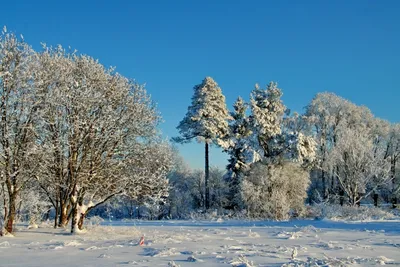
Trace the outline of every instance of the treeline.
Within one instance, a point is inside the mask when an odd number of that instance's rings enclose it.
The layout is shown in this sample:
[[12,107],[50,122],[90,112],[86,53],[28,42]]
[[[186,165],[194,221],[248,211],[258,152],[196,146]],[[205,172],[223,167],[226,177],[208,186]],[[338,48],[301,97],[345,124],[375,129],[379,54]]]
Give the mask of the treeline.
[[[194,87],[194,93],[186,114],[178,126],[179,136],[172,139],[179,144],[196,140],[205,144],[205,171],[190,170],[169,142],[161,139],[158,129],[160,116],[143,86],[115,72],[113,68],[106,68],[93,58],[59,47],[52,48],[44,45],[41,51],[35,51],[22,39],[4,29],[0,37],[0,224],[1,233],[13,233],[16,219],[29,219],[32,226],[45,217],[54,219],[54,227],[64,227],[71,222],[71,233],[79,232],[89,213],[105,217],[161,219],[168,218],[188,218],[194,213],[209,211],[258,218],[286,219],[305,214],[305,202],[358,206],[361,202],[378,204],[384,202],[396,207],[399,195],[400,125],[376,118],[368,108],[356,105],[331,93],[318,93],[306,107],[304,114],[291,113],[282,100],[282,91],[273,81],[264,89],[257,85],[250,93],[250,102],[238,97],[230,112],[226,106],[225,98],[217,83],[210,76]],[[217,145],[230,156],[225,169],[210,168],[208,153],[209,145]]]
[[[250,95],[250,100],[247,104],[240,96],[235,103],[232,112],[227,111],[225,100],[221,90],[212,78],[206,77],[201,84],[195,86],[192,102],[185,117],[178,126],[181,135],[173,140],[182,143],[195,139],[205,143],[206,160],[205,181],[204,204],[200,201],[196,208],[219,208],[243,212],[252,217],[264,217],[282,219],[301,214],[304,210],[304,199],[311,203],[325,203],[356,206],[363,201],[367,203],[389,202],[396,208],[400,191],[398,162],[400,155],[400,124],[386,121],[375,117],[367,107],[356,105],[332,93],[320,93],[306,106],[304,114],[291,113],[281,100],[282,92],[273,81],[263,90],[257,85]],[[224,180],[228,189],[220,199],[206,192],[215,189],[208,183],[208,145],[212,143],[221,147],[230,156]],[[187,189],[181,198],[186,198]]]

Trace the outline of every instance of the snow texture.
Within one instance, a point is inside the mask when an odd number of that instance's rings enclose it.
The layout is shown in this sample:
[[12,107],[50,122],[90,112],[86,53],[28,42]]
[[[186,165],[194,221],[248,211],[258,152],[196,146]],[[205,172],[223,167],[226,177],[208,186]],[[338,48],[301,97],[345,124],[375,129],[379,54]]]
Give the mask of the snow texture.
[[[87,233],[78,236],[69,234],[66,230],[49,228],[27,229],[26,225],[18,225],[15,237],[4,237],[0,243],[1,266],[124,266],[128,265],[141,266],[264,266],[371,266],[388,264],[393,265],[400,265],[400,232],[398,225],[400,221],[342,222],[326,220],[302,220],[287,222],[255,221],[232,221],[219,222],[213,221],[156,221],[104,222],[103,225],[89,228]],[[138,240],[145,234],[145,246],[138,246]]]

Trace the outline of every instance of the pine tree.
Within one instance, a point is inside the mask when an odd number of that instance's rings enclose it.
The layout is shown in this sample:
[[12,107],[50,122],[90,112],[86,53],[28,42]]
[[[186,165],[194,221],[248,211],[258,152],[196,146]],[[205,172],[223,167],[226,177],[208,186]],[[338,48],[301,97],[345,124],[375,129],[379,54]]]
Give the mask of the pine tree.
[[241,97],[239,97],[234,104],[234,110],[231,114],[233,120],[229,128],[229,146],[226,150],[230,157],[227,167],[229,183],[229,192],[228,199],[230,208],[237,208],[240,204],[240,183],[241,175],[248,169],[249,155],[249,142],[248,138],[251,134],[251,132],[248,118],[246,115],[247,106]]
[[210,206],[209,191],[208,183],[209,177],[209,157],[208,153],[209,145],[213,143],[226,148],[227,143],[224,139],[228,132],[228,124],[229,114],[226,105],[224,95],[216,82],[210,77],[206,77],[201,84],[194,86],[194,94],[192,98],[192,102],[188,109],[187,113],[183,119],[179,124],[177,128],[181,136],[172,139],[176,142],[182,143],[189,142],[195,137],[200,142],[205,142],[205,187],[206,191],[205,198],[205,206],[207,210]]
[[261,90],[257,84],[256,88],[252,91],[250,103],[252,113],[250,118],[254,134],[253,140],[256,148],[263,157],[270,158],[277,156],[278,152],[274,147],[274,138],[281,134],[281,129],[284,113],[285,115],[286,108],[281,99],[282,91],[277,87],[277,83],[270,82],[266,90]]

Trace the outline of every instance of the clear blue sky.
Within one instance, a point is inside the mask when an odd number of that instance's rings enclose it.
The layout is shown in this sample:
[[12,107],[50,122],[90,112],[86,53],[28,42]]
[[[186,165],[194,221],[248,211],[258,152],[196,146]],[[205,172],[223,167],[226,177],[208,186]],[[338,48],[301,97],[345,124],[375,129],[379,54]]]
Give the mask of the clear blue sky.
[[[291,109],[301,112],[317,92],[331,91],[356,103],[366,105],[378,116],[394,122],[400,122],[400,1],[370,1],[366,0],[332,1],[237,1],[231,0],[195,1],[15,1],[8,0],[1,3],[0,27],[5,24],[10,31],[23,34],[26,41],[39,50],[41,41],[51,45],[62,44],[99,59],[104,65],[117,67],[117,71],[142,83],[146,83],[149,92],[157,103],[165,121],[161,128],[165,136],[171,137],[177,134],[175,128],[185,114],[193,92],[192,88],[206,76],[212,76],[219,84],[226,96],[229,108],[239,94],[246,99],[256,82],[263,86],[272,80],[277,81],[284,92],[284,102]],[[182,155],[192,167],[203,168],[203,146],[196,144],[179,146]],[[227,159],[214,148],[211,154],[211,164],[224,167]]]

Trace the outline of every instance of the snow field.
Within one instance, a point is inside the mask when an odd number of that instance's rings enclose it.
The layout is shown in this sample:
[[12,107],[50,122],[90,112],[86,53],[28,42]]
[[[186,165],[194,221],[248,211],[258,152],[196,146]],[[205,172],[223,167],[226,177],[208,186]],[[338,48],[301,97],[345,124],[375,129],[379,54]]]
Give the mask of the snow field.
[[[346,223],[342,222],[302,220],[289,222],[247,221],[176,221],[156,222],[152,221],[118,222],[89,228],[85,234],[72,235],[66,230],[42,226],[37,229],[29,229],[25,226],[20,226],[14,237],[4,237],[0,239],[0,266],[151,266],[286,266],[371,266],[387,264],[400,265],[400,238],[399,221],[390,221]],[[141,236],[145,236],[145,245],[139,247],[138,243]]]

